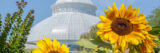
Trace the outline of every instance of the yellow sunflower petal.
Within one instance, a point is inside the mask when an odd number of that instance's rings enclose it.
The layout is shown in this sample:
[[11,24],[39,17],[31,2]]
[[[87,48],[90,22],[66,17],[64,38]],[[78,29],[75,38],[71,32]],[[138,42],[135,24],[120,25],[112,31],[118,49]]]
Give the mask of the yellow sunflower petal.
[[139,13],[140,8],[139,7],[136,11],[135,15],[137,16]]
[[112,21],[104,16],[99,16],[102,22],[107,23],[112,23],[110,22]]
[[107,18],[108,14],[108,10],[104,10],[104,12]]
[[106,35],[102,36],[103,37],[102,40],[108,41],[109,39],[110,34],[104,34]]
[[43,41],[45,40],[40,40],[36,43],[37,45],[42,51],[46,51],[48,48],[47,49],[48,45],[47,46],[46,42]]
[[132,9],[132,5],[131,4],[128,8],[128,10],[131,10]]
[[53,41],[53,47],[56,47],[52,49],[56,51],[57,49],[58,51],[59,46],[60,48],[60,44],[56,39],[56,37]]
[[97,23],[97,27],[100,29],[104,29],[103,30],[107,29],[111,29],[110,28],[109,24],[103,23],[99,23],[98,25]]
[[133,13],[131,12],[133,11],[129,11],[129,10],[125,12],[125,16],[123,17],[130,19],[134,19],[135,18]]
[[152,40],[157,38],[158,37],[150,34],[149,35],[149,36],[151,39]]
[[[113,8],[113,11],[110,13],[113,13],[113,17],[117,18],[119,16],[119,12],[117,7],[114,1],[112,8]],[[111,18],[110,16],[109,18]]]
[[137,45],[139,44],[139,41],[137,39],[133,39],[131,42],[132,44]]
[[66,49],[66,45],[64,44],[62,44],[61,48],[62,48]]
[[125,51],[127,44],[125,36],[124,36],[121,42],[122,51]]
[[150,34],[146,34],[148,35],[146,37],[151,40],[156,39],[158,37]]
[[48,38],[44,37],[44,41],[43,39],[40,40],[36,43],[39,48],[35,48],[32,52],[33,53],[52,53],[56,52],[61,53],[69,53],[69,48],[66,47],[64,43],[61,47],[60,44],[55,38],[53,41],[53,43],[50,38]]
[[34,53],[44,53],[44,52],[37,48],[36,48],[31,52]]
[[143,30],[148,31],[152,30],[152,27],[150,25],[146,25],[146,28]]
[[127,39],[127,42],[129,42],[131,44],[137,45],[143,41],[141,40],[145,40],[143,39],[142,39],[138,36],[136,36],[138,35],[133,33],[127,36],[129,37],[126,37],[130,39]]
[[53,41],[53,46],[56,46],[60,47],[60,43],[56,40],[56,37]]
[[61,49],[62,47],[65,53],[69,53],[69,48],[67,48],[65,44],[62,44]]
[[111,32],[111,36],[110,34],[109,39],[111,44],[115,44],[118,40],[118,35],[113,32]]
[[120,10],[125,10],[126,9],[126,5],[124,4],[122,4],[120,8]]
[[95,33],[98,35],[102,35],[103,33],[104,32],[99,30]]
[[[114,38],[111,36],[115,33],[112,32],[107,32],[109,33],[106,33],[103,35],[100,36],[104,38],[101,39],[108,41],[109,40],[110,41]],[[112,37],[112,38],[111,39],[111,37]]]
[[116,44],[121,45],[122,41],[122,36],[119,36],[118,41],[118,43]]
[[108,7],[108,8],[111,12],[113,9],[109,6]]
[[124,17],[125,16],[126,6],[125,4],[122,4],[120,8],[120,17]]
[[140,14],[137,19],[137,20],[141,21],[146,20],[146,16],[144,14]]
[[52,50],[52,48],[53,48],[51,39],[49,38],[44,37],[44,40],[49,47],[48,48]]
[[108,18],[113,21],[114,19],[119,18],[118,15],[119,17],[119,12],[117,11],[110,11],[107,17]]
[[95,33],[98,35],[101,35],[105,33],[107,33],[111,31],[112,30],[108,28],[108,29],[99,30]]
[[112,8],[113,6],[113,10],[114,10],[118,11],[118,7],[117,9],[116,5],[114,1]]
[[131,23],[135,24],[148,23],[148,20],[147,22],[146,18],[144,14],[140,14],[139,16],[133,19],[130,19]]
[[152,30],[152,27],[150,25],[144,24],[137,24],[138,26],[137,30],[138,29],[148,31]]
[[145,39],[145,37],[142,33],[138,32],[133,32],[132,31],[133,35],[138,36],[142,39]]
[[100,23],[96,25],[98,26],[97,27],[101,29],[105,29],[107,27],[104,23]]

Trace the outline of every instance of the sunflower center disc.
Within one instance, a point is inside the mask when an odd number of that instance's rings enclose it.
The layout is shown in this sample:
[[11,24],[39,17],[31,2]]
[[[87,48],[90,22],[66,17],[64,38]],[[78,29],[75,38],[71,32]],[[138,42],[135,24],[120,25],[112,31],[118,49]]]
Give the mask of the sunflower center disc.
[[129,20],[122,18],[118,18],[114,20],[111,25],[111,29],[116,33],[119,35],[124,36],[122,35],[126,35],[132,32],[133,30],[133,26],[132,22],[131,24]]
[[57,51],[49,51],[51,52],[47,52],[50,53],[60,53]]

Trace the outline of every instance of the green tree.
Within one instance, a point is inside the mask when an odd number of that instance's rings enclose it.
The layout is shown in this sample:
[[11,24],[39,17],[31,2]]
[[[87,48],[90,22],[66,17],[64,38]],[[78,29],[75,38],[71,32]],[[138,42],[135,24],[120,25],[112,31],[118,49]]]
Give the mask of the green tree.
[[[0,19],[0,44],[1,42],[0,47],[0,53],[23,53],[24,51],[25,45],[27,38],[27,34],[28,36],[31,27],[34,20],[34,15],[33,17],[34,10],[30,10],[27,15],[28,16],[23,17],[25,16],[22,16],[23,12],[23,9],[26,5],[28,3],[23,0],[19,1],[16,2],[18,7],[18,11],[16,12],[12,15],[8,13],[5,19],[4,26],[1,20],[1,16]],[[7,41],[7,37],[11,37],[8,39]]]
[[151,15],[150,15],[147,17],[149,21],[149,24],[153,26],[160,26],[160,8],[157,8],[151,12],[153,14]]

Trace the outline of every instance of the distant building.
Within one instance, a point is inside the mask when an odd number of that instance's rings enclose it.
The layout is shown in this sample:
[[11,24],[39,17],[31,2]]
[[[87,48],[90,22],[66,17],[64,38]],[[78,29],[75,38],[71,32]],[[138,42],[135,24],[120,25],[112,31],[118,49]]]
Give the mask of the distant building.
[[53,11],[53,12],[52,16],[49,17],[40,22],[34,26],[32,28],[30,32],[30,35],[28,36],[27,45],[26,43],[26,48],[34,48],[36,47],[35,43],[39,40],[44,38],[42,37],[47,37],[52,39],[56,38],[58,40],[62,43],[68,44],[66,45],[71,48],[69,49],[72,51],[77,51],[78,46],[73,42],[76,41],[80,39],[80,35],[84,33],[89,31],[91,26],[96,25],[100,20],[97,16],[96,18],[96,13],[97,7],[92,4],[91,0],[57,0],[57,2],[52,6],[51,7]]

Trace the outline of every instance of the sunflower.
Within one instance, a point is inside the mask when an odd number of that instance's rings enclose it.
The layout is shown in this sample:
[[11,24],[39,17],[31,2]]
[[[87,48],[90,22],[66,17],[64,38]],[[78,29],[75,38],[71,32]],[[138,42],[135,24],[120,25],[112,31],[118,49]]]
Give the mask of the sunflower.
[[148,35],[148,31],[152,30],[152,27],[151,26],[146,23],[148,23],[144,14],[139,14],[139,7],[138,9],[134,8],[133,9],[131,4],[127,9],[125,4],[122,4],[119,10],[117,9],[119,8],[117,8],[115,3],[113,3],[112,9],[109,5],[108,9],[110,10],[106,10],[104,11],[106,16],[99,16],[101,20],[101,22],[97,24],[97,26],[99,29],[97,32],[97,34],[102,40],[110,42],[110,43],[115,45],[114,47],[115,51],[119,51],[119,50],[123,52],[127,49],[129,44],[137,45],[143,42],[146,38],[145,36]]
[[46,38],[45,36],[44,40],[42,39],[40,40],[36,43],[39,48],[35,48],[32,52],[33,53],[69,53],[69,48],[67,48],[65,44],[64,45],[63,43],[61,47],[60,44],[55,38],[53,41],[53,43],[50,38]]

